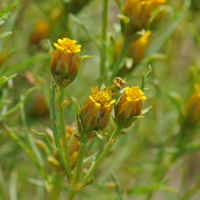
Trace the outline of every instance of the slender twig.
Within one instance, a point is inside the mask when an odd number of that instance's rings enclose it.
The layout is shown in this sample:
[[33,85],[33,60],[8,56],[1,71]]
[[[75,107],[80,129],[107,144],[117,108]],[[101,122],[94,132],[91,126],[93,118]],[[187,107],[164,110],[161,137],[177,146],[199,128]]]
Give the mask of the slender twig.
[[106,49],[107,51],[106,45],[107,29],[107,20],[108,4],[108,0],[104,0],[103,3],[103,10],[102,25],[102,29],[101,46],[102,50],[101,51],[101,77],[105,82],[107,74],[106,71],[106,52],[107,54]]
[[77,164],[76,168],[76,172],[75,177],[71,185],[70,191],[68,195],[68,199],[66,200],[72,200],[74,197],[78,189],[78,186],[81,175],[82,169],[83,160],[84,156],[85,148],[83,144],[81,143],[80,142],[79,152]]
[[68,169],[69,167],[66,158],[65,158],[64,154],[60,141],[60,139],[58,131],[57,123],[56,112],[56,108],[55,91],[55,81],[53,77],[54,76],[51,76],[51,80],[50,93],[50,112],[51,124],[53,129],[53,133],[56,146],[59,150],[60,155],[62,159],[66,172],[69,178],[71,179],[71,175],[70,171],[72,171]]
[[71,181],[72,176],[70,164],[70,162],[68,150],[68,146],[66,134],[65,124],[64,107],[62,106],[64,99],[65,88],[61,86],[60,85],[59,90],[58,104],[58,108],[59,114],[58,112],[59,124],[59,129],[60,133],[63,143],[63,148],[66,162],[66,166],[68,173],[69,178]]

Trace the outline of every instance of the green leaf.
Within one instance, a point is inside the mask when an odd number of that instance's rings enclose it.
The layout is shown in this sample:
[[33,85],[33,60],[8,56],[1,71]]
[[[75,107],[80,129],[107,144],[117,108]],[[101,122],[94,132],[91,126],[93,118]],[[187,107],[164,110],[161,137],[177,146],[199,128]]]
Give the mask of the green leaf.
[[90,58],[92,58],[92,56],[87,55],[83,55],[85,56],[81,56],[79,59],[79,62],[82,63],[85,59]]
[[1,39],[12,34],[12,32],[10,31],[5,31],[7,32],[0,33],[0,39]]
[[45,133],[40,133],[33,129],[31,129],[35,134],[41,137],[41,136],[44,137],[51,148],[56,150],[59,151],[59,149],[52,144],[47,134]]
[[122,200],[122,197],[120,189],[119,181],[117,179],[116,174],[115,176],[114,172],[111,172],[112,181],[113,181],[115,189],[116,195],[117,193],[118,200]]
[[18,175],[16,171],[14,171],[11,173],[10,184],[9,190],[10,198],[10,199],[14,200],[18,200],[17,193],[18,195],[17,189],[17,185],[18,179],[17,181]]
[[149,78],[150,74],[152,73],[152,69],[150,65],[149,64],[149,69],[147,73],[146,74],[146,75],[143,74],[142,82],[141,86],[141,90],[145,91],[144,90],[144,88],[146,83]]
[[72,96],[71,97],[72,101],[75,107],[76,112],[79,117],[80,115],[80,106],[76,98]]
[[14,0],[16,1],[12,1],[14,2],[0,12],[0,17],[2,17],[7,13],[21,1],[19,0]]
[[9,77],[4,76],[0,78],[0,86],[4,83],[5,83],[9,80],[17,76],[17,74],[15,74]]
[[142,115],[148,112],[153,106],[151,106],[147,108],[142,110],[142,112],[141,110]]

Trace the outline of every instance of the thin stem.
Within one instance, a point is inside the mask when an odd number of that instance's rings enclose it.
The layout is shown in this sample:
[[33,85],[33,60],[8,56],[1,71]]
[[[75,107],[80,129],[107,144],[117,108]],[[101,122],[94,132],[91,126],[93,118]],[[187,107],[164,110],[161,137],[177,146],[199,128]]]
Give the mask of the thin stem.
[[110,78],[112,79],[110,80],[114,79],[117,74],[119,70],[120,65],[129,48],[132,43],[130,42],[126,39],[124,39],[124,43],[120,53],[119,56],[118,56],[114,66],[112,68],[112,74]]
[[80,142],[79,152],[77,164],[76,170],[76,174],[74,179],[71,185],[70,191],[68,197],[68,199],[66,200],[72,200],[74,197],[78,189],[78,186],[81,175],[82,169],[83,160],[85,151],[85,148],[83,144],[81,143]]
[[59,152],[63,162],[67,175],[70,177],[70,176],[67,166],[67,162],[65,158],[63,150],[60,142],[60,138],[59,136],[57,124],[56,112],[56,108],[55,91],[56,93],[55,88],[55,81],[52,75],[51,74],[51,78],[50,95],[50,115],[51,123],[53,130],[54,139],[56,144],[56,146],[59,150]]
[[66,133],[65,124],[64,107],[63,108],[62,104],[64,100],[64,96],[65,88],[64,89],[61,85],[59,88],[58,106],[59,114],[58,113],[59,122],[59,129],[63,143],[63,146],[64,154],[66,162],[66,166],[69,178],[71,181],[72,176],[70,164],[69,154],[68,151],[68,147]]
[[79,148],[79,153],[78,157],[77,166],[75,178],[75,184],[77,184],[79,182],[81,175],[83,161],[85,150],[85,148],[83,144],[81,142]]
[[82,185],[83,185],[88,182],[88,181],[101,162],[106,156],[111,148],[115,142],[119,132],[120,132],[120,130],[118,127],[112,134],[106,147],[102,153],[97,160],[95,164],[91,167],[86,175],[83,180],[81,184]]
[[106,79],[107,74],[106,71],[106,45],[107,29],[107,18],[108,4],[108,0],[104,0],[103,3],[103,10],[102,27],[102,34],[101,43],[102,47],[101,56],[101,76],[104,82]]

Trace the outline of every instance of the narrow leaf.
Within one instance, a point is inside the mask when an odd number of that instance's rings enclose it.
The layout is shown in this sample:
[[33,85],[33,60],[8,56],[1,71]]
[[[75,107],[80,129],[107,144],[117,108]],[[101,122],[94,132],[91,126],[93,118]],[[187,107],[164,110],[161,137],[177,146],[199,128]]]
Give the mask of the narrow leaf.
[[116,174],[115,176],[114,172],[111,172],[112,181],[113,181],[115,189],[116,195],[117,193],[118,200],[122,200],[122,197],[120,189],[119,182],[117,179]]

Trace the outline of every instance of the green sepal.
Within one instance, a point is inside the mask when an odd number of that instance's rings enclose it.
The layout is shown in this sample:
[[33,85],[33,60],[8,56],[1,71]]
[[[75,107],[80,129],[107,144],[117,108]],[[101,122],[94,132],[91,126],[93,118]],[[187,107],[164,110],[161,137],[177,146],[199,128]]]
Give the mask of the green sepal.
[[89,58],[92,58],[92,56],[86,55],[79,57],[79,59],[80,65],[85,59]]
[[130,22],[130,19],[126,16],[122,14],[119,14],[116,16],[126,24]]
[[90,131],[90,133],[95,134],[96,134],[99,139],[103,139],[103,134],[101,130],[99,129],[98,131],[94,130]]
[[0,78],[0,86],[5,83],[9,80],[12,79],[18,75],[16,74],[13,75],[9,77],[3,76]]
[[149,106],[151,107],[146,108],[141,111],[141,115],[142,115],[148,112],[153,106]]
[[122,195],[121,194],[119,182],[115,174],[113,173],[115,172],[111,172],[112,181],[113,181],[115,189],[116,195],[117,193],[118,200],[122,200]]
[[68,100],[64,100],[62,104],[63,107],[67,107],[71,101],[71,99],[66,99]]
[[173,10],[171,6],[165,5],[161,5],[163,6],[158,6],[152,13],[150,20],[150,25],[159,14],[160,13],[164,11],[166,15],[168,13],[173,13]]
[[71,99],[75,107],[76,112],[79,118],[80,114],[80,106],[76,98],[72,96],[71,95]]

